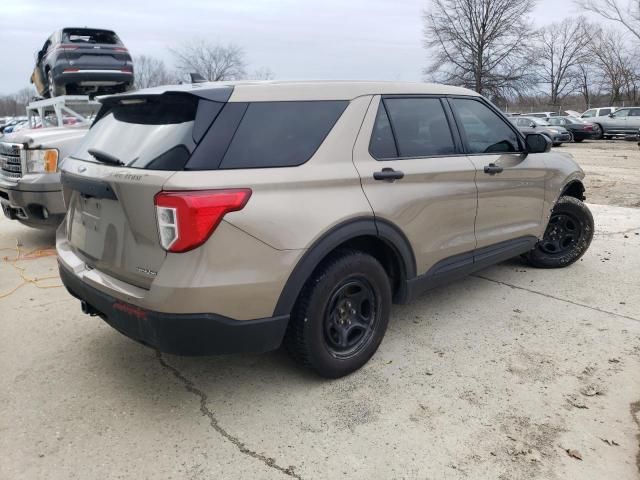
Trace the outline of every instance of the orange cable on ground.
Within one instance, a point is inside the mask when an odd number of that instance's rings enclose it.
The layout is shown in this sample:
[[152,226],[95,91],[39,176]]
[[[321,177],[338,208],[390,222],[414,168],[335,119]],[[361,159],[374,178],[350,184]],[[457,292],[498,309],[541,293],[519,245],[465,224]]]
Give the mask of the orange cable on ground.
[[42,258],[56,255],[55,249],[51,248],[45,249],[35,249],[25,253],[22,252],[18,242],[15,248],[0,248],[0,250],[15,250],[16,254],[15,258],[5,257],[1,261],[10,265],[17,270],[22,280],[22,282],[8,292],[0,294],[0,299],[6,298],[23,286],[29,284],[33,285],[37,288],[41,289],[58,288],[63,285],[40,285],[39,282],[46,280],[57,279],[59,275],[55,275],[40,277],[28,277],[25,272],[26,268],[16,265],[17,262]]

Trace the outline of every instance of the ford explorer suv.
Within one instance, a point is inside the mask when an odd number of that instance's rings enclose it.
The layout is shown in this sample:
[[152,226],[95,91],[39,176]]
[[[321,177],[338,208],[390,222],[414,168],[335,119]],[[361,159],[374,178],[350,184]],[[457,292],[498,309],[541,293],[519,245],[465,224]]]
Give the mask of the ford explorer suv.
[[6,217],[20,222],[29,227],[55,229],[64,218],[66,211],[63,199],[59,165],[63,158],[72,152],[90,128],[87,122],[68,126],[32,129],[25,129],[0,137],[0,204]]
[[132,59],[127,49],[114,31],[90,28],[64,28],[53,33],[36,54],[36,64],[31,77],[31,82],[42,97],[53,97],[68,94],[89,94],[125,92],[133,87],[134,75]]
[[237,82],[162,87],[103,98],[101,111],[78,149],[63,162],[62,181],[68,213],[56,236],[60,276],[71,294],[81,300],[83,312],[99,316],[121,333],[162,352],[196,355],[276,350],[283,342],[294,359],[326,377],[340,377],[367,363],[382,341],[394,303],[405,303],[427,290],[497,262],[521,255],[534,266],[549,268],[570,266],[584,254],[593,238],[593,218],[583,202],[583,172],[568,155],[549,153],[551,142],[541,134],[522,135],[491,103],[470,90],[433,84],[356,82]]

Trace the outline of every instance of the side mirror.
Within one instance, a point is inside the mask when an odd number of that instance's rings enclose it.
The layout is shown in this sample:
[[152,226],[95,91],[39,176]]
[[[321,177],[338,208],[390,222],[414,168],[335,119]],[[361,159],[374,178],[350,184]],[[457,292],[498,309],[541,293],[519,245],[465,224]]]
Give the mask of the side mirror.
[[614,118],[614,114],[612,113],[611,112],[608,116],[608,117],[613,118]]
[[528,126],[531,128],[536,128],[537,124],[536,123],[532,123]]
[[545,153],[550,151],[552,146],[552,142],[547,136],[540,134],[528,134],[526,137],[526,144],[528,153]]

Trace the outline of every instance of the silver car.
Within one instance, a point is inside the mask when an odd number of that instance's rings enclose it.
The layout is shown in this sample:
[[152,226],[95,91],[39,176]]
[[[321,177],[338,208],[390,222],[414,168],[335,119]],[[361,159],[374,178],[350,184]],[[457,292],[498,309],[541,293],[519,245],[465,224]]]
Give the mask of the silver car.
[[633,134],[640,129],[640,107],[629,107],[622,108],[608,115],[592,118],[591,122],[597,125],[599,129],[599,138],[606,138],[615,135],[622,135]]

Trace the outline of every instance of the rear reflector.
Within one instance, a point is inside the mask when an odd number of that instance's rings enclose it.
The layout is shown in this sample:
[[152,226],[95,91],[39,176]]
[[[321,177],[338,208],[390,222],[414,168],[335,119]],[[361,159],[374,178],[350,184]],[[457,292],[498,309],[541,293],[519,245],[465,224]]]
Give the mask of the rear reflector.
[[157,193],[154,199],[161,246],[167,251],[177,253],[189,251],[203,244],[210,236],[219,224],[226,213],[241,210],[247,203],[252,193],[250,189],[227,189],[225,190],[191,191],[164,191]]

